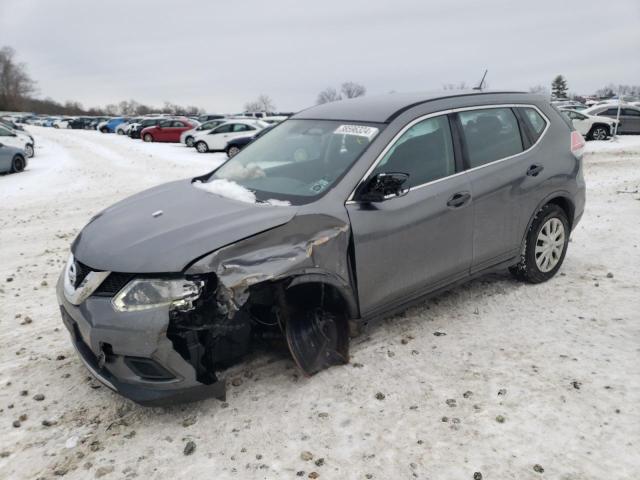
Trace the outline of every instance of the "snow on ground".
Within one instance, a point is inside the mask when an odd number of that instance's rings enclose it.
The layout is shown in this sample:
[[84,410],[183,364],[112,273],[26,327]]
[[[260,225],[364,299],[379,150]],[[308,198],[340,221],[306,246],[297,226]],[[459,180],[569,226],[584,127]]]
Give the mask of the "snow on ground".
[[[561,274],[548,283],[534,286],[517,283],[504,273],[463,285],[370,328],[353,342],[351,364],[329,369],[309,379],[302,377],[289,359],[274,354],[259,356],[233,372],[226,404],[213,399],[176,407],[148,409],[135,405],[96,383],[77,358],[59,316],[53,287],[72,240],[92,215],[123,197],[161,182],[205,173],[223,160],[223,155],[202,155],[179,145],[148,144],[113,135],[32,127],[39,148],[25,173],[0,176],[0,413],[0,479],[67,478],[213,478],[220,479],[295,478],[360,479],[473,479],[476,471],[485,479],[632,479],[640,469],[640,281],[637,272],[640,262],[640,137],[623,137],[616,143],[588,142],[585,164],[589,203],[583,219],[575,230]],[[183,451],[190,440],[196,448],[188,457]]]

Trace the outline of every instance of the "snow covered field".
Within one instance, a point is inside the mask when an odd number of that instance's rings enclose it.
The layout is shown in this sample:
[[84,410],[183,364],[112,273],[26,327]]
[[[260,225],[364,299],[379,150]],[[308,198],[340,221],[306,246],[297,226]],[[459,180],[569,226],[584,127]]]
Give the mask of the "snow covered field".
[[74,236],[94,214],[123,197],[165,181],[205,173],[225,158],[219,154],[201,155],[180,145],[149,144],[99,132],[58,130],[30,127],[37,144],[36,156],[23,174],[0,176],[0,479],[69,478],[180,478],[473,479],[631,479],[640,472],[640,164],[640,137],[623,137],[617,142],[588,142],[584,163],[588,189],[586,214],[574,233],[561,274],[546,284],[534,286],[517,283],[506,274],[474,281],[377,325],[353,342],[351,364],[327,370],[309,379],[300,376],[288,358],[261,356],[235,370],[229,381],[228,403],[212,400],[164,409],[141,408],[99,385],[77,359],[59,314],[53,287]]

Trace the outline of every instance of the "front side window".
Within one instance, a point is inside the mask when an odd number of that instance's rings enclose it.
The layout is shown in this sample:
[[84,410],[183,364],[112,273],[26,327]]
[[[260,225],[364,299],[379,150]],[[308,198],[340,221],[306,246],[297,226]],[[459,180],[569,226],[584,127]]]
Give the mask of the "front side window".
[[463,136],[465,141],[470,168],[474,168],[494,161],[512,156],[523,151],[523,144],[517,120],[511,108],[491,108],[462,112],[458,114],[462,126]]
[[175,127],[183,127],[186,125],[183,122],[179,121],[174,121],[173,123],[172,121],[172,126]]
[[169,120],[165,120],[158,123],[160,124],[157,124],[161,127],[170,127],[172,123],[173,122]]
[[271,199],[287,201],[296,204],[308,203],[331,189],[356,161],[384,126],[380,124],[348,124],[342,121],[324,120],[288,120],[250,144],[239,153],[226,162],[207,179],[203,187],[220,180],[235,183],[255,196],[257,201],[267,201]]
[[617,108],[609,108],[603,111],[598,114],[600,116],[617,116],[618,110]]
[[421,185],[455,173],[455,165],[452,141],[448,118],[445,115],[427,119],[412,126],[399,138],[374,169],[373,175],[380,173],[405,173],[410,176],[402,188],[409,188]]
[[11,134],[7,129],[0,127],[0,136],[6,137],[7,136],[11,136]]

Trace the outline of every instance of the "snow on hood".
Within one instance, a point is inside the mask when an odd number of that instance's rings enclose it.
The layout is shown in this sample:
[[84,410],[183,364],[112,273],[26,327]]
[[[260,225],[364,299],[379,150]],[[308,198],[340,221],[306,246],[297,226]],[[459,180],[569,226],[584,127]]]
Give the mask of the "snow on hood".
[[269,199],[263,202],[258,202],[254,192],[242,186],[235,182],[225,179],[216,179],[209,182],[204,183],[200,181],[193,182],[193,186],[200,189],[223,197],[242,202],[254,204],[265,204],[273,206],[290,206],[291,202],[274,199]]

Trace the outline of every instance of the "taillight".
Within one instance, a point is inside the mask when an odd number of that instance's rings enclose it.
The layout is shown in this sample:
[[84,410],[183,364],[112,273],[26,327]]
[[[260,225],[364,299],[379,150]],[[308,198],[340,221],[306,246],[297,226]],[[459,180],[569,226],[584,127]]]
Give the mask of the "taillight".
[[571,151],[573,155],[577,158],[582,158],[583,152],[585,145],[585,141],[583,137],[579,132],[575,130],[571,132]]

